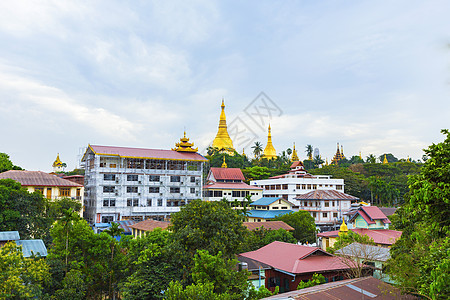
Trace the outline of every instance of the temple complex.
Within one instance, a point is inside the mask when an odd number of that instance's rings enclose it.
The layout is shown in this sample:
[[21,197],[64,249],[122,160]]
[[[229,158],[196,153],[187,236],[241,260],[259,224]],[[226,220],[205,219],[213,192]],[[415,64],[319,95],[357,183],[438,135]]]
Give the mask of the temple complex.
[[331,164],[333,164],[337,165],[339,161],[345,158],[343,151],[343,147],[341,145],[341,151],[339,148],[339,143],[337,143],[337,149],[336,153],[333,158],[331,162]]
[[264,150],[264,152],[262,156],[262,158],[265,158],[269,160],[271,159],[275,159],[277,157],[275,148],[274,147],[272,143],[271,130],[270,124],[269,123],[268,132],[268,137],[267,144]]
[[224,100],[222,100],[220,117],[218,131],[216,136],[212,144],[212,147],[220,149],[219,150],[219,152],[225,152],[230,155],[234,155],[235,150],[233,146],[233,143],[228,133],[227,128],[225,110]]

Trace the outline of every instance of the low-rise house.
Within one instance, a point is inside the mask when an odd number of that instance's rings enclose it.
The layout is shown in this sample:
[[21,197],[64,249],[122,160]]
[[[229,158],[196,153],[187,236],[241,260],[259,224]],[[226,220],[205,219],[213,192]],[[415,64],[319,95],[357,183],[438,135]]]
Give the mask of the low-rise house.
[[301,194],[293,199],[297,200],[299,210],[308,211],[315,220],[316,225],[320,226],[327,225],[334,225],[338,224],[342,221],[345,214],[349,211],[352,202],[356,202],[359,198],[353,196],[337,190],[326,190],[322,189],[309,192],[305,194]]
[[390,279],[388,275],[383,273],[384,268],[384,264],[390,257],[390,249],[388,248],[378,246],[362,244],[355,242],[340,249],[335,252],[335,254],[344,257],[352,259],[359,264],[363,263],[373,268],[373,276],[376,278],[389,283],[393,283]]
[[321,274],[326,278],[327,282],[341,280],[347,278],[348,264],[344,263],[343,258],[337,257],[319,248],[293,244],[275,241],[257,250],[239,254],[237,259],[242,262],[250,259],[270,266],[270,268],[265,270],[265,285],[269,290],[274,291],[277,285],[280,289],[281,293],[297,289],[299,282],[311,279],[314,273]]
[[401,290],[391,285],[373,277],[372,276],[358,278],[348,279],[336,282],[330,282],[299,290],[293,291],[264,298],[268,300],[307,299],[322,299],[345,300],[378,299],[389,300],[405,299],[406,300],[420,299],[418,297],[407,294],[403,294]]
[[242,203],[248,195],[252,201],[259,199],[262,195],[262,188],[251,186],[244,182],[245,178],[240,168],[227,168],[225,163],[221,168],[211,167],[206,180],[207,184],[203,188],[205,201],[218,201],[225,199],[231,202],[236,201]]
[[243,226],[244,226],[249,230],[253,231],[262,228],[266,230],[276,230],[283,229],[287,231],[294,231],[294,228],[282,221],[270,221],[266,222],[243,222]]
[[390,222],[377,207],[369,206],[361,206],[357,212],[349,219],[353,220],[353,228],[348,229],[344,221],[339,230],[324,232],[317,234],[321,247],[325,250],[329,247],[333,247],[334,243],[336,242],[339,235],[348,232],[349,230],[361,236],[367,235],[377,245],[383,247],[391,247],[396,241],[401,236],[402,232],[388,229],[382,229]]
[[[58,177],[41,171],[10,170],[0,174],[0,179],[11,179],[18,182],[31,193],[36,191],[40,193],[48,199],[54,200],[66,197],[78,200],[83,205],[84,186],[80,184],[67,180]],[[83,213],[83,208],[80,213],[81,217]]]
[[283,198],[263,197],[250,204],[251,210],[248,211],[247,220],[249,222],[265,222],[275,218],[275,217],[294,212],[292,209],[293,204]]
[[383,212],[376,206],[361,206],[354,215],[350,217],[349,221],[353,228],[377,229],[388,229],[391,222]]
[[20,240],[20,236],[18,231],[4,231],[0,233],[0,248],[7,243],[13,241],[19,246],[21,246],[23,255],[25,257],[30,257],[34,255],[45,257],[47,256],[47,249],[45,245],[41,239],[25,240]]
[[170,225],[170,222],[166,221],[159,221],[150,219],[146,219],[148,220],[145,220],[129,226],[132,230],[132,234],[135,238],[145,236],[146,232],[152,231],[156,228],[160,228],[164,230]]

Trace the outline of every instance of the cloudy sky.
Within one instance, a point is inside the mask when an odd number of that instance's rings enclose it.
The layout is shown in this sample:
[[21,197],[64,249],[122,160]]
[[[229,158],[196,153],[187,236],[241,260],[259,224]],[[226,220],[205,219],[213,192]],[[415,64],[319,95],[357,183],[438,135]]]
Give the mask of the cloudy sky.
[[446,1],[107,1],[18,1],[0,1],[0,151],[10,155],[14,163],[26,169],[49,171],[58,152],[69,169],[75,169],[81,150],[89,144],[169,149],[182,135],[184,130],[201,150],[211,143],[217,131],[221,98],[225,99],[228,123],[236,124],[235,147],[250,152],[251,143],[257,140],[266,143],[265,128],[271,123],[274,145],[278,153],[296,143],[301,158],[305,157],[304,148],[307,143],[319,148],[323,158],[332,158],[338,142],[343,144],[346,156],[391,153],[400,158],[409,156],[419,160],[426,145],[443,140],[440,129],[450,127],[450,3]]

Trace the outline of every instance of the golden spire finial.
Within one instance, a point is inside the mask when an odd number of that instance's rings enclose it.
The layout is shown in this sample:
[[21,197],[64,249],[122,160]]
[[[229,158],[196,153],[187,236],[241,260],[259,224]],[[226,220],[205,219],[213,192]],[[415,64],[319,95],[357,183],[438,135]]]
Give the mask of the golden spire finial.
[[344,219],[340,227],[338,235],[341,236],[342,234],[346,234],[348,231],[348,229],[347,224],[346,226]]
[[224,151],[231,155],[233,155],[235,150],[234,149],[232,141],[228,133],[227,128],[225,110],[224,98],[223,100],[222,98],[221,111],[219,122],[218,131],[214,140],[212,144],[212,147],[220,149],[218,150],[220,151]]
[[359,153],[359,158],[362,159],[361,152],[360,150]]
[[227,168],[227,165],[225,160],[225,156],[223,156],[223,163],[221,167],[222,168]]
[[262,158],[272,159],[276,158],[276,151],[272,143],[271,128],[270,124],[269,122],[268,131],[268,139],[267,144],[264,150],[264,152]]
[[299,161],[299,160],[296,149],[295,148],[295,143],[294,141],[292,154],[291,161]]
[[242,156],[246,156],[245,152],[245,148],[243,148]]
[[383,164],[388,164],[388,161],[386,157],[386,154],[384,155]]

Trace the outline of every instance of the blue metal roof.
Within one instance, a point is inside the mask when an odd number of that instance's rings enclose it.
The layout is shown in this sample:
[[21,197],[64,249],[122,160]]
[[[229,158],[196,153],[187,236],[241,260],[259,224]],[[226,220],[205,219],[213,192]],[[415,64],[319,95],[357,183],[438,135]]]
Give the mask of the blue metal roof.
[[17,246],[21,245],[22,247],[22,252],[24,257],[29,257],[33,255],[34,253],[34,255],[47,256],[47,250],[45,245],[42,240],[39,239],[35,240],[20,240],[16,241]]
[[0,233],[0,241],[16,241],[20,239],[20,236],[18,231],[3,231],[1,232]]
[[263,197],[250,204],[252,206],[266,206],[271,204],[279,199],[282,199],[282,197]]
[[281,215],[287,214],[295,211],[292,210],[251,210],[247,213],[249,217],[267,219],[271,219]]

